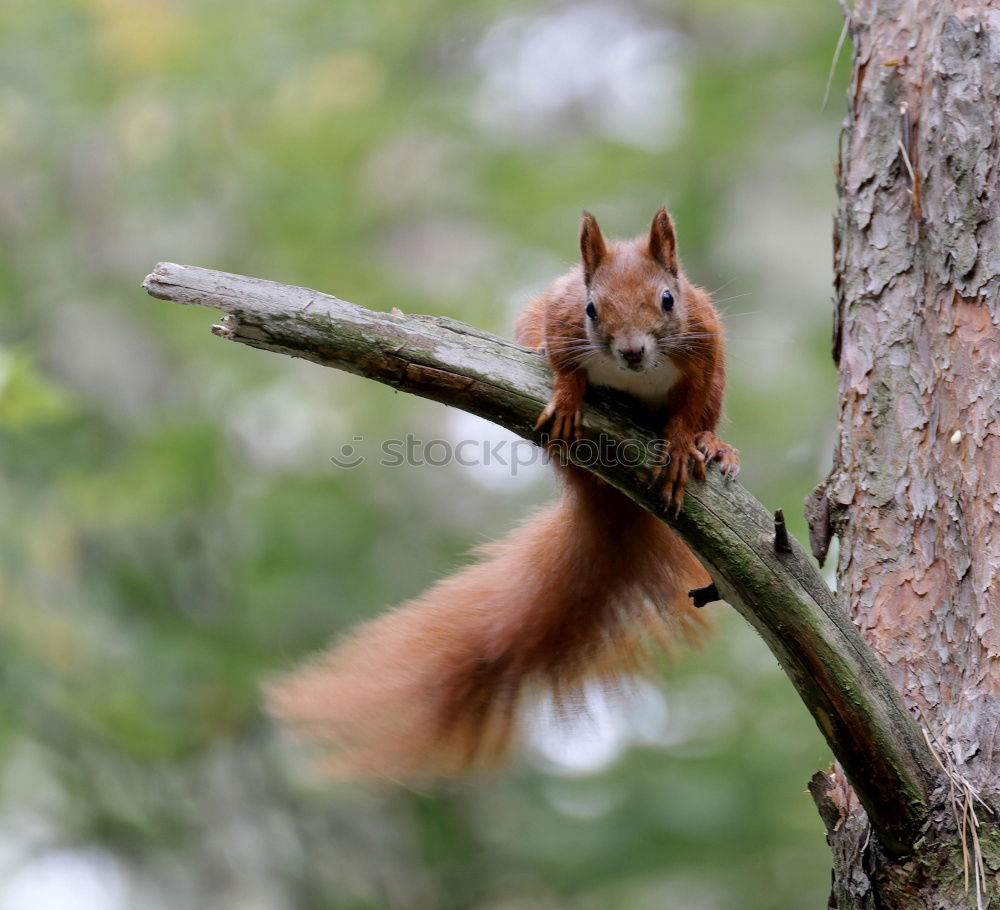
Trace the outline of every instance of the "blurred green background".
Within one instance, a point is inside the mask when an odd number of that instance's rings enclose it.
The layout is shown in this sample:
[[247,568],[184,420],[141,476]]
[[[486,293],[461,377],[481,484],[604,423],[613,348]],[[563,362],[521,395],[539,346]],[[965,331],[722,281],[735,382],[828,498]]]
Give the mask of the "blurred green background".
[[744,452],[743,482],[766,504],[798,517],[803,496],[827,470],[835,411],[834,371],[829,357],[832,176],[848,59],[839,61],[829,111],[820,108],[841,20],[837,6],[776,0],[565,3],[169,0],[6,0],[0,7],[0,742],[0,910],[158,908],[481,908],[487,910],[823,907],[830,874],[821,824],[804,786],[831,756],[767,649],[725,605],[711,607],[719,634],[702,653],[684,655],[626,703],[595,703],[590,721],[571,729],[538,723],[530,746],[499,779],[429,793],[317,782],[300,747],[261,714],[260,684],[354,622],[416,593],[554,491],[547,473],[453,466],[338,470],[329,459],[357,434],[367,456],[388,436],[503,439],[490,425],[350,376],[220,341],[207,331],[214,317],[147,298],[138,285],[158,259],[197,264],[319,288],[373,308],[444,314],[509,334],[517,307],[575,260],[579,209],[594,210],[608,235],[640,232],[663,201],[675,214],[688,275],[718,293],[731,337],[726,437]]

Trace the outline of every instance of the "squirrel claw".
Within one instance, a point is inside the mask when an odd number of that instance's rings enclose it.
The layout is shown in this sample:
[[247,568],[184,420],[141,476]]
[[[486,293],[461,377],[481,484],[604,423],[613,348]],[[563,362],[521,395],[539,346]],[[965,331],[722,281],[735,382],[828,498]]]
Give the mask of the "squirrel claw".
[[706,462],[715,461],[719,463],[721,472],[726,479],[736,478],[740,469],[740,461],[738,451],[730,445],[724,442],[715,434],[711,432],[702,432],[695,439],[695,445],[702,454]]
[[536,432],[543,433],[548,429],[548,444],[572,443],[580,438],[582,425],[582,414],[580,409],[570,410],[563,409],[554,401],[550,401],[537,420],[534,428]]
[[668,443],[664,449],[660,464],[654,468],[654,477],[657,483],[662,483],[662,496],[669,510],[677,517],[680,513],[683,503],[686,486],[693,467],[693,475],[702,481],[705,477],[705,456],[696,446],[693,439]]
[[555,403],[550,401],[540,414],[534,426],[535,432],[542,432],[548,423],[551,422],[555,414]]

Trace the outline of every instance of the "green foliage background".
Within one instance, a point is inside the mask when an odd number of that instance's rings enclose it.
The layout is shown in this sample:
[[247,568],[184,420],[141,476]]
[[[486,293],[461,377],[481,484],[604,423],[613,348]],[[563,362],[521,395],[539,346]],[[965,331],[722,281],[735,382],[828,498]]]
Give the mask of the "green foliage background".
[[721,604],[714,643],[665,667],[652,736],[640,721],[621,756],[582,772],[528,753],[500,778],[431,793],[318,783],[296,745],[260,713],[260,685],[355,621],[414,594],[553,491],[544,473],[515,478],[452,466],[338,470],[328,459],[358,434],[363,452],[405,433],[449,439],[488,431],[438,407],[345,375],[221,342],[207,332],[212,316],[147,299],[138,284],[158,259],[186,262],[316,287],[376,309],[442,313],[508,333],[518,306],[574,260],[578,210],[586,205],[611,235],[638,232],[664,200],[676,215],[687,271],[724,301],[731,349],[726,437],[744,452],[743,482],[764,502],[792,514],[829,463],[835,400],[828,336],[832,177],[846,61],[838,66],[830,112],[819,110],[841,20],[836,5],[770,0],[603,3],[305,0],[249,4],[226,0],[7,0],[0,9],[0,652],[0,907],[585,909],[822,907],[829,878],[822,828],[804,787],[831,756],[765,647]]

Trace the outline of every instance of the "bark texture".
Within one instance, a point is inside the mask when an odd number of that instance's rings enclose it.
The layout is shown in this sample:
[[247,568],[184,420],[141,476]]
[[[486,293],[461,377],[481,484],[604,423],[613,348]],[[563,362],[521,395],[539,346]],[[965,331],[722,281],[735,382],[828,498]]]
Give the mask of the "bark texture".
[[[826,520],[840,537],[839,590],[844,604],[912,710],[929,732],[945,765],[976,786],[986,802],[997,805],[1000,739],[1000,299],[1000,4],[945,0],[859,0],[848,21],[855,48],[848,117],[842,137],[839,177],[840,204],[835,224],[836,310],[833,351],[839,367],[840,429],[832,474],[809,503],[814,549],[822,550]],[[868,834],[863,812],[835,772],[817,787],[839,804],[828,826],[836,862],[834,897],[840,907],[976,907],[974,880],[965,894],[959,833],[949,789],[941,789],[920,849],[903,865],[888,862]],[[999,906],[996,816],[977,803],[984,860],[981,906]],[[969,792],[959,789],[959,815]]]

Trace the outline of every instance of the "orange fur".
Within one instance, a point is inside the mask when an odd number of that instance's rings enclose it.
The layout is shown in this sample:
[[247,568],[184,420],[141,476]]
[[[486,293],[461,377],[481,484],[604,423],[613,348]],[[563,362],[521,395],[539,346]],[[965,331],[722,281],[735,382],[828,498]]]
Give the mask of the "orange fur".
[[584,677],[599,675],[611,682],[616,674],[640,667],[647,633],[662,641],[690,638],[702,622],[686,595],[690,586],[708,581],[703,569],[666,526],[611,488],[576,468],[567,470],[564,498],[540,511],[503,540],[482,549],[482,560],[437,583],[420,597],[358,628],[341,644],[274,688],[272,705],[279,715],[333,747],[330,769],[343,775],[383,775],[394,779],[421,780],[498,764],[507,752],[518,708],[533,690],[548,689],[569,706]]
[[[344,776],[382,776],[407,781],[424,780],[497,765],[506,756],[524,700],[539,691],[551,691],[564,710],[573,710],[585,679],[597,678],[610,685],[645,664],[650,638],[664,646],[696,637],[704,623],[686,594],[690,588],[708,583],[708,575],[675,534],[631,500],[585,470],[571,466],[562,470],[563,496],[554,504],[539,511],[503,540],[481,549],[480,560],[439,582],[421,596],[354,630],[343,642],[270,688],[271,707],[278,716],[329,746],[329,770]],[[677,378],[662,389],[662,404],[651,409],[673,451],[703,463],[714,457],[728,468],[736,454],[714,436],[723,387],[721,329],[707,294],[690,286],[679,272],[671,222],[664,212],[655,218],[649,240],[606,246],[594,220],[586,215],[581,238],[584,263],[527,306],[518,321],[516,337],[523,344],[545,350],[554,374],[553,399],[546,412],[564,437],[575,434],[588,375],[585,361],[568,354],[590,337],[584,309],[588,295],[598,296],[605,314],[601,329],[613,340],[634,329],[681,332],[697,326],[698,343],[669,356]],[[678,296],[677,319],[665,320],[659,301],[666,284]],[[668,496],[674,501],[678,491],[668,475]]]

